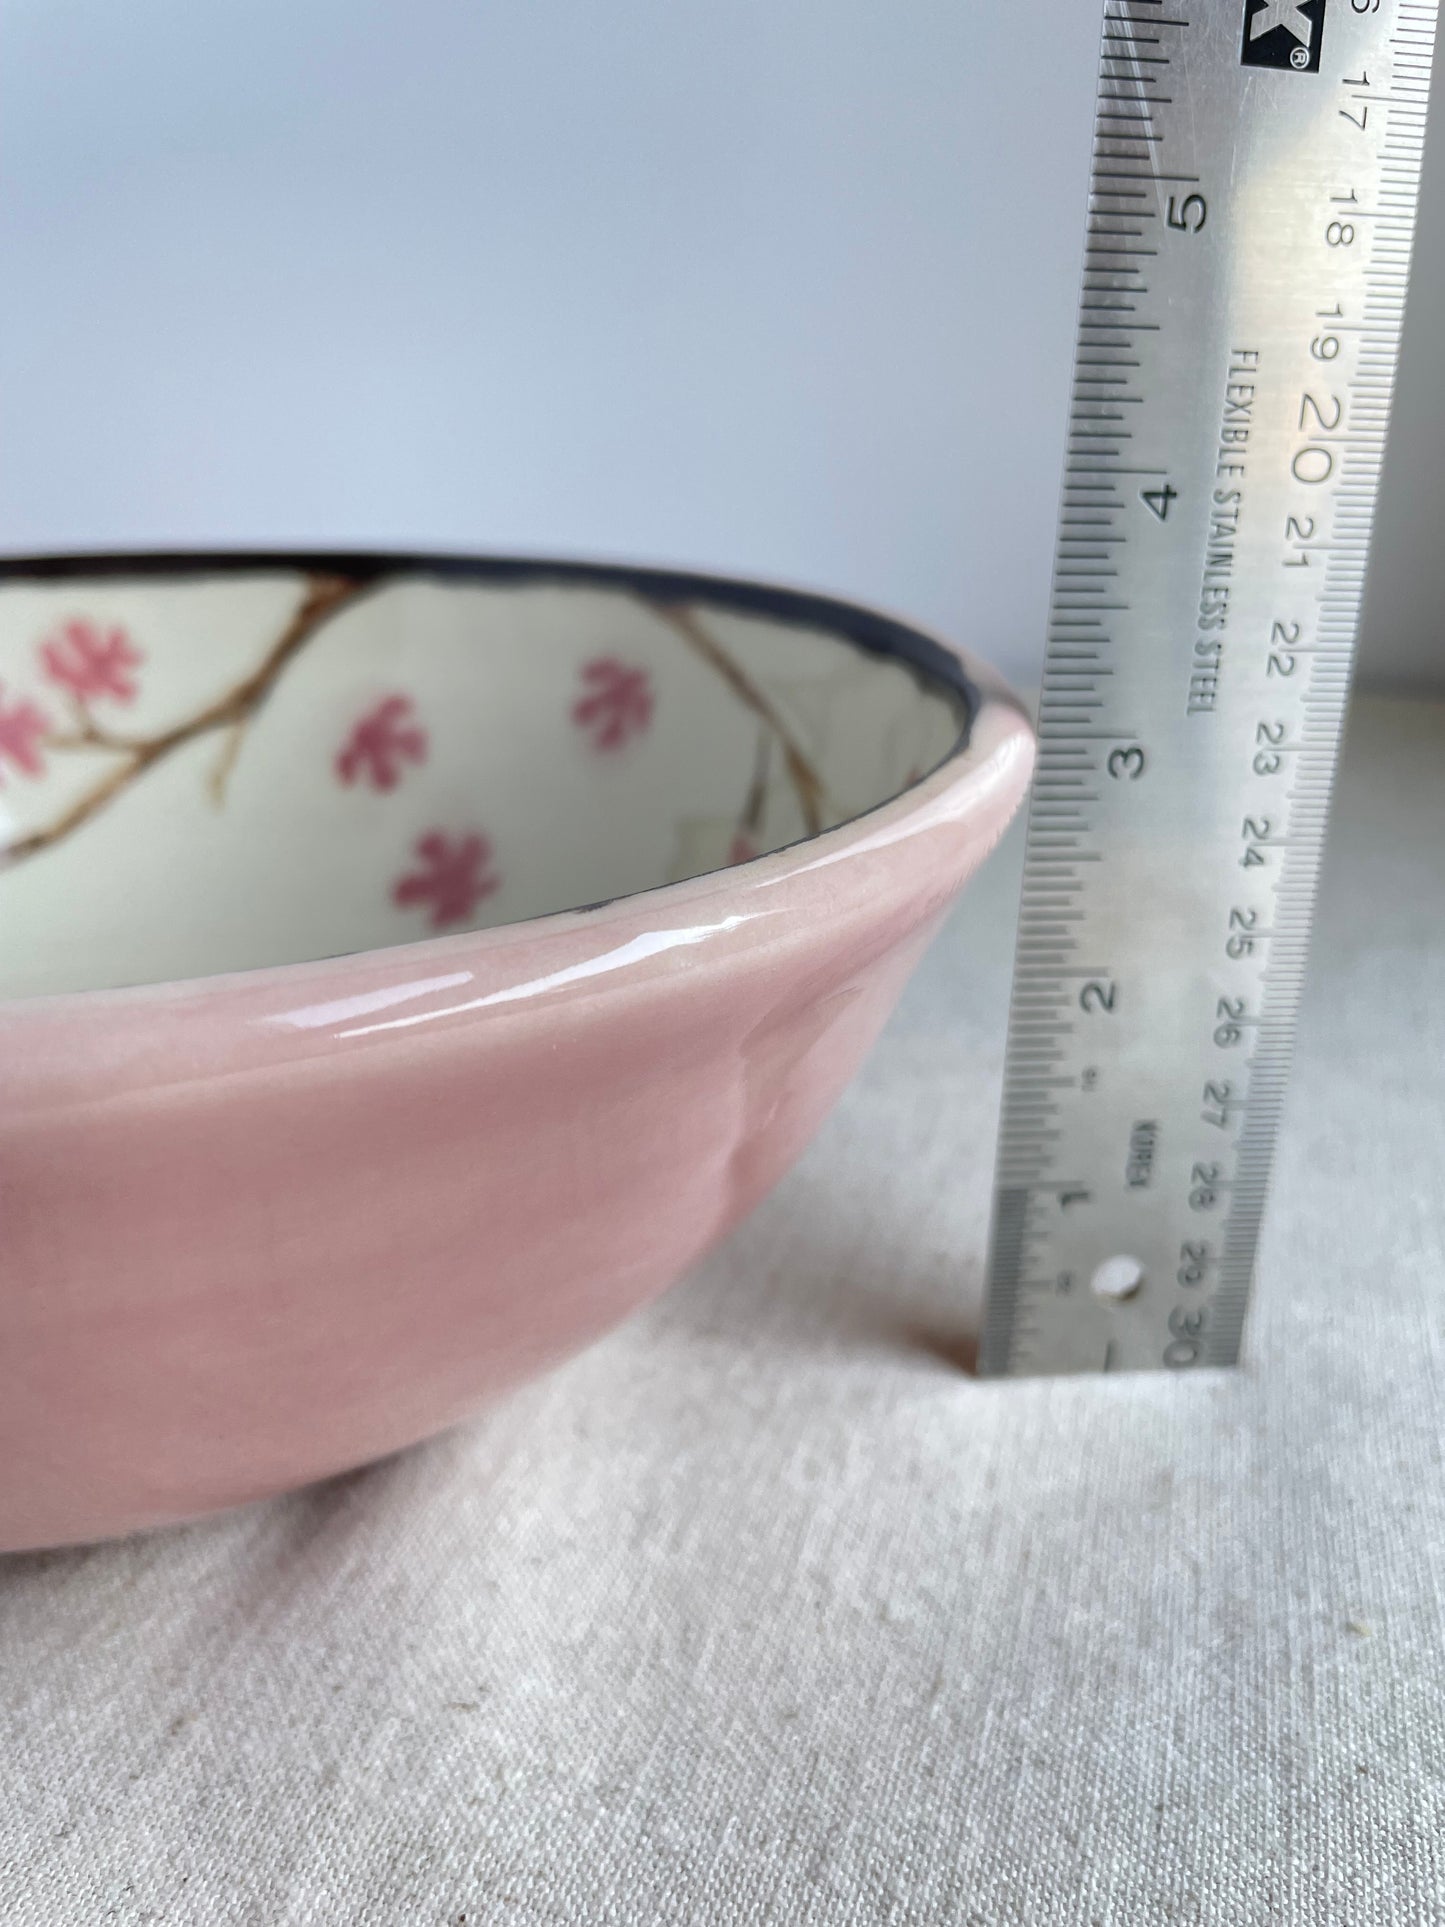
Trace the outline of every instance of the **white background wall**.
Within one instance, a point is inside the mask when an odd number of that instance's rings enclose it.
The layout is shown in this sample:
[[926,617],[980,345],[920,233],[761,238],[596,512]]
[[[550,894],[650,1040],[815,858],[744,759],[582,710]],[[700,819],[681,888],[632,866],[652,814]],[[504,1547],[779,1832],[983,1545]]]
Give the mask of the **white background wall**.
[[[858,592],[945,626],[1027,679],[1038,661],[1060,465],[1097,39],[1094,0],[541,0],[6,0],[0,57],[0,546],[369,541],[597,553],[754,570]],[[1445,594],[1445,135],[1434,148],[1392,456],[1367,617],[1365,669],[1378,680],[1445,679],[1437,613]]]

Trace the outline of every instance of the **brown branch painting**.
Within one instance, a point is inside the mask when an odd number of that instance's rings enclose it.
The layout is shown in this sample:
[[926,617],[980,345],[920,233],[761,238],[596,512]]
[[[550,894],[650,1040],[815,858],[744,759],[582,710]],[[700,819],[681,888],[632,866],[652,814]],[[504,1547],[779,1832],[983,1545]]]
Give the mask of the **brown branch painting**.
[[4,854],[8,865],[36,855],[74,833],[146,773],[186,744],[215,731],[230,730],[212,785],[217,794],[222,793],[246,727],[272,691],[287,666],[330,618],[372,586],[354,579],[328,576],[312,578],[294,614],[259,665],[232,689],[190,717],[152,736],[123,735],[95,722],[84,696],[76,693],[77,729],[48,735],[43,747],[55,751],[87,749],[112,752],[118,760],[54,820],[16,840]]
[[[41,773],[40,752],[104,752],[113,759],[109,767],[51,821],[18,837],[0,856],[5,867],[36,856],[73,835],[175,752],[203,737],[220,736],[221,749],[207,786],[219,804],[249,728],[291,664],[335,616],[384,585],[375,579],[328,575],[311,576],[290,619],[255,668],[225,693],[182,720],[150,735],[128,734],[97,721],[90,704],[95,696],[126,702],[136,694],[133,672],[142,659],[123,630],[75,619],[40,650],[47,679],[66,690],[75,719],[74,728],[56,731],[33,702],[0,710],[0,754],[29,776]],[[758,761],[734,843],[733,862],[758,852],[770,751],[775,745],[809,835],[821,831],[828,808],[824,785],[813,763],[768,695],[687,605],[646,601],[643,606],[719,677],[760,725]],[[648,671],[606,655],[587,662],[571,717],[599,751],[617,750],[650,726],[655,701]],[[410,699],[392,694],[359,722],[335,763],[342,783],[365,779],[376,789],[393,789],[405,765],[425,760],[427,737],[411,715]],[[436,923],[459,921],[458,906],[470,895],[475,903],[498,886],[488,869],[490,845],[474,836],[453,846],[437,831],[418,845],[422,878],[404,878],[394,893],[399,904],[414,904],[428,897],[447,912]]]
[[693,609],[680,605],[654,604],[654,611],[706,662],[721,676],[737,697],[771,731],[782,752],[784,763],[809,835],[817,835],[824,826],[825,792],[822,780],[777,708],[749,675],[703,626]]

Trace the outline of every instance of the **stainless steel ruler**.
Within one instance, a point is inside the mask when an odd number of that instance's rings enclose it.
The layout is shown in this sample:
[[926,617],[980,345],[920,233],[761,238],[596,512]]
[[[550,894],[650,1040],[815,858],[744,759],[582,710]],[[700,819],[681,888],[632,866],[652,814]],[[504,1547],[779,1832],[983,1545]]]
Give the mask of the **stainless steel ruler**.
[[1229,1365],[1237,1358],[1292,1047],[1394,380],[1415,221],[1436,13],[1435,0],[1106,0],[1077,349],[1010,1026],[982,1368],[992,1375]]

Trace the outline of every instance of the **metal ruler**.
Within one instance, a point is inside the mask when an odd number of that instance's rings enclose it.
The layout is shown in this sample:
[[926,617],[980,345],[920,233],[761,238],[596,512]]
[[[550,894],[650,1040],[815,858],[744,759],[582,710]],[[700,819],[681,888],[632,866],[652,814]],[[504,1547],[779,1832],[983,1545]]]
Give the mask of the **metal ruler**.
[[1423,149],[1436,0],[1106,0],[1078,340],[1014,983],[981,1371],[998,1375],[1227,1365],[1236,1361],[1288,1071],[1397,361]]

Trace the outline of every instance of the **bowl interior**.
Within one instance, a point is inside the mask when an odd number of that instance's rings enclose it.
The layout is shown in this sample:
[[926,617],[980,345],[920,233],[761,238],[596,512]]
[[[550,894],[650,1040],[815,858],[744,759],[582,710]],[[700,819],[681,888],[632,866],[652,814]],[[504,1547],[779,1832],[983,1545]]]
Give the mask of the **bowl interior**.
[[856,816],[909,787],[967,736],[970,694],[954,660],[897,625],[829,601],[696,578],[525,564],[315,560],[8,565],[0,584],[0,997],[142,983],[320,957],[575,908],[748,860]]

